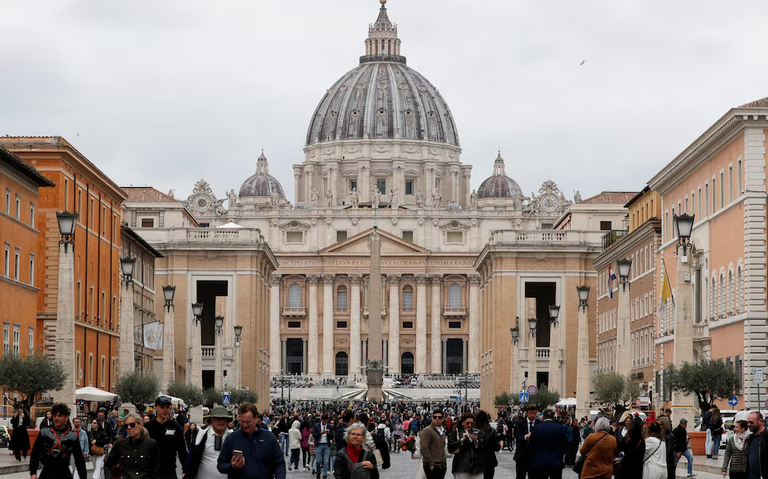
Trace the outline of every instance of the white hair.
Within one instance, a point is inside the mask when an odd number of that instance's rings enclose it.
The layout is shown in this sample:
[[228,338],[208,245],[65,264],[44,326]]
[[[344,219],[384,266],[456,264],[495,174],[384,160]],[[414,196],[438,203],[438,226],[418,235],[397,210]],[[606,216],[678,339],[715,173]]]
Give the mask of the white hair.
[[350,432],[358,429],[363,432],[363,448],[369,451],[372,451],[376,448],[373,439],[372,435],[368,432],[366,427],[363,423],[358,421],[348,426],[345,432],[344,437],[345,441],[349,442],[349,436]]
[[600,417],[595,424],[595,431],[598,432],[605,431],[609,431],[610,429],[610,422],[607,418],[603,417]]

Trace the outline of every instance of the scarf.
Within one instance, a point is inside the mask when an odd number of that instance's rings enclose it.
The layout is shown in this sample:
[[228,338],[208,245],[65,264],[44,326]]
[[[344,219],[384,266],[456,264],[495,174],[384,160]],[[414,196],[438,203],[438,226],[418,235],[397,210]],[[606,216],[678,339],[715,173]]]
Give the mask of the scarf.
[[734,446],[740,451],[744,451],[745,442],[747,438],[752,433],[748,430],[742,433],[734,434],[732,435]]

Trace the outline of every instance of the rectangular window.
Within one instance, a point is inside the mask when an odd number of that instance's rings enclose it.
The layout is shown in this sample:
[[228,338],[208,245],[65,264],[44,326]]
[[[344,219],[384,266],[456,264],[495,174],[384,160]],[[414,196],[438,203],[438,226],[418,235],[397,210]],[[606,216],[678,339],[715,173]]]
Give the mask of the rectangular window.
[[20,251],[18,248],[15,250],[14,257],[14,279],[18,281],[19,279],[20,281]]
[[35,338],[34,329],[33,327],[29,327],[28,336],[28,353],[30,356],[34,355],[35,345]]
[[81,385],[83,374],[81,352],[77,350],[76,355],[77,372],[78,378],[78,385]]
[[101,300],[101,304],[99,321],[101,322],[102,320],[106,319],[106,295],[105,291],[102,291]]
[[4,355],[5,355],[9,354],[10,350],[10,324],[6,322],[3,327],[3,337]]
[[17,220],[20,220],[21,206],[21,197],[17,194],[15,201],[15,216]]
[[[94,200],[92,197],[90,200],[89,216],[88,221],[88,227],[93,230],[94,222]],[[90,384],[92,385],[92,377],[89,383]],[[91,361],[92,363],[92,359],[91,357]]]
[[463,232],[458,231],[460,232],[447,232],[446,236],[447,242],[447,243],[454,244],[459,244],[463,243]]
[[4,258],[4,276],[9,277],[10,275],[10,245],[6,243],[5,247]]
[[542,230],[549,230],[553,229],[553,223],[541,223],[541,226],[540,226]]
[[687,196],[685,199],[685,210],[684,210],[686,214],[689,214],[689,204]]
[[724,206],[725,195],[724,193],[725,191],[724,174],[722,171],[720,174],[720,208],[722,209]]
[[339,243],[347,240],[347,231],[337,231],[336,234],[336,242]]
[[68,183],[69,183],[67,179],[65,179],[64,186],[64,209],[65,211],[69,211],[68,202],[69,192]]
[[106,387],[105,386],[106,378],[106,357],[101,355],[100,368],[99,374],[100,378],[100,383],[102,388]]
[[78,196],[77,200],[78,204],[77,205],[78,221],[82,224],[84,224],[84,217],[82,213],[82,189],[78,189]]
[[30,227],[34,228],[35,226],[35,206],[34,204],[30,204],[30,218],[29,223]]
[[612,228],[612,222],[610,221],[600,221],[600,230],[603,231],[610,231]]
[[741,196],[743,192],[742,189],[742,162],[740,159],[737,164],[737,184],[738,188],[737,193],[738,196]]
[[82,292],[81,283],[78,279],[77,285],[76,298],[75,297],[76,303],[76,317],[82,317],[82,310],[81,306],[82,302]]
[[103,206],[102,213],[101,227],[102,231],[102,235],[105,236],[106,234],[106,206]]
[[413,195],[414,193],[414,180],[410,179],[406,179],[405,184],[405,194],[408,195]]
[[729,186],[728,199],[729,203],[733,201],[733,167],[729,166],[728,176]]
[[701,206],[702,199],[701,198],[701,188],[699,188],[698,191],[698,203],[696,209],[697,212],[698,210],[698,214],[701,215],[702,211]]
[[88,374],[87,379],[89,386],[93,386],[93,377],[94,373],[93,369],[94,365],[93,354],[89,354],[88,359]]
[[301,322],[299,321],[289,321],[288,324],[288,328],[301,328]]
[[462,326],[460,321],[452,321],[448,323],[449,330],[450,329],[461,329]]
[[411,321],[407,321],[403,322],[403,329],[413,329],[413,322]]
[[31,254],[29,260],[29,284],[33,286],[34,286],[35,282],[35,256]]
[[709,187],[708,183],[705,183],[705,194],[704,207],[705,205],[704,215],[707,216],[709,215]]
[[113,215],[112,230],[112,236],[110,239],[113,244],[116,243],[116,229],[118,221],[117,218],[117,214]]
[[349,180],[349,191],[351,192],[357,189],[357,179],[353,179]]
[[290,231],[286,232],[286,239],[287,243],[302,243],[303,241],[303,232],[301,231]]
[[744,393],[743,388],[743,377],[744,373],[743,358],[742,356],[735,356],[734,366],[736,375],[735,394],[737,395],[741,395]]
[[717,195],[716,179],[712,178],[712,213],[714,214],[717,210],[717,205],[716,201]]
[[412,231],[402,231],[402,239],[409,242],[413,243],[414,241],[414,232]]
[[13,354],[17,356],[20,354],[20,325],[13,325],[13,336],[12,340],[13,340],[12,346],[13,350]]
[[141,221],[141,227],[144,228],[153,228],[154,226],[154,219],[152,218],[142,218]]
[[382,195],[386,195],[388,192],[387,193],[386,180],[384,179],[377,179],[376,182],[377,188]]
[[336,329],[346,329],[348,324],[347,321],[337,321]]
[[12,190],[8,189],[6,191],[6,214],[10,215],[11,192],[11,191]]

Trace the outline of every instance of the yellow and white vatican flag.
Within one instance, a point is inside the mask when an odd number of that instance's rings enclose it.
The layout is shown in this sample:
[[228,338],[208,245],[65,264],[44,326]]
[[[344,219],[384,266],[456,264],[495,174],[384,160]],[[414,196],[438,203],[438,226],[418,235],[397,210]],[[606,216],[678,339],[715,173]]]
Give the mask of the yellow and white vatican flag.
[[144,346],[149,349],[160,350],[163,348],[163,323],[158,321],[144,325]]

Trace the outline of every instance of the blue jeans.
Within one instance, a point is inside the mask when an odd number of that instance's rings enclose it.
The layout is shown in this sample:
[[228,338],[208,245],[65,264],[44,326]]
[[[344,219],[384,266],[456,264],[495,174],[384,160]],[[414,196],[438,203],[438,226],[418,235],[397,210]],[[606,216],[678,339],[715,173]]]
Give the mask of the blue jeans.
[[283,450],[284,455],[288,455],[289,454],[289,450],[290,442],[287,434],[281,433],[280,436],[280,445],[282,452]]
[[688,461],[687,470],[688,475],[691,475],[693,470],[692,468],[693,464],[693,457],[690,451],[687,448],[685,452],[675,452],[675,467],[677,467],[679,460],[684,455]]
[[321,474],[321,463],[322,465],[322,474],[324,477],[328,475],[329,470],[330,448],[328,444],[318,444],[316,447],[316,473],[319,478]]

